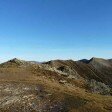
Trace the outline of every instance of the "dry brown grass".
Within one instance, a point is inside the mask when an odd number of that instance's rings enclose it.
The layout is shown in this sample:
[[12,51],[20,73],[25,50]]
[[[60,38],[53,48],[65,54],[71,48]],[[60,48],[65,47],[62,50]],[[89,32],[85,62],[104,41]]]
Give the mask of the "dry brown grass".
[[[28,85],[41,85],[44,87],[45,91],[52,94],[52,97],[50,97],[50,101],[49,106],[54,104],[57,102],[61,105],[63,106],[64,110],[60,111],[63,112],[112,112],[112,96],[105,96],[97,94],[87,93],[84,87],[85,82],[73,81],[69,80],[64,77],[57,74],[57,73],[45,70],[43,70],[31,67],[32,68],[28,68],[8,67],[5,68],[0,68],[0,84],[5,83],[12,83],[12,84],[16,83],[20,84],[21,83]],[[61,79],[67,80],[68,83],[64,84],[60,84],[59,81]],[[10,112],[10,109],[4,110],[1,109],[1,112]],[[17,108],[19,108],[18,106]],[[48,112],[50,112],[49,110]],[[78,86],[79,85],[81,86]]]

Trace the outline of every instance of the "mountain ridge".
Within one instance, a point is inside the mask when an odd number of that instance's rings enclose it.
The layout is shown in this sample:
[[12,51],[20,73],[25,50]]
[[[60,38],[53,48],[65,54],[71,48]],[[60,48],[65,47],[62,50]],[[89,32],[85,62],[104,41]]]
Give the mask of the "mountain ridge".
[[2,95],[0,92],[0,112],[9,112],[16,111],[13,109],[15,109],[19,112],[26,112],[24,111],[33,112],[37,112],[41,111],[48,112],[103,112],[111,112],[112,110],[112,68],[111,63],[112,65],[111,59],[93,58],[89,60],[85,59],[76,61],[72,60],[53,60],[46,62],[39,63],[34,61],[26,61],[15,58],[1,64],[0,65],[0,86],[2,93]]

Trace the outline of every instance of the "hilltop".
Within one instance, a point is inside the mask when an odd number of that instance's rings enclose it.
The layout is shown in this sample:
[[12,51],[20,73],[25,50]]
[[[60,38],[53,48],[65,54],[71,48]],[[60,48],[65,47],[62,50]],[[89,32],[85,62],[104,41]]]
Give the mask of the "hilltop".
[[39,63],[35,61],[28,61],[22,60],[15,58],[4,63],[0,64],[0,90],[1,88],[0,95],[0,111],[3,112],[10,112],[14,111],[23,112],[25,111],[30,112],[111,112],[112,110],[112,60],[110,59],[105,59],[92,57],[90,60],[84,59],[78,61],[70,60],[52,60],[47,62],[41,63]]

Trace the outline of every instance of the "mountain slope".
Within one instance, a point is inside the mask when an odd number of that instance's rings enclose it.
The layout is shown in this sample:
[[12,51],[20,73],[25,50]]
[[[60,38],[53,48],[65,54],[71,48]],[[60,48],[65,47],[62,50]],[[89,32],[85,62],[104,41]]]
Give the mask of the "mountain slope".
[[111,61],[99,58],[92,58],[89,60],[82,60],[78,61],[68,60],[67,61],[61,60],[56,60],[45,63],[43,64],[48,64],[49,66],[54,67],[58,70],[64,71],[68,71],[66,70],[64,70],[68,68],[74,70],[74,72],[78,74],[80,76],[88,80],[93,79],[94,79],[101,82],[105,83],[111,86],[112,82],[112,65]]
[[13,59],[1,64],[0,67],[0,112],[10,112],[14,111],[23,112],[57,112],[111,112],[112,110],[112,106],[111,85],[112,80],[111,77],[112,68],[111,65],[111,60],[100,59],[96,58],[93,58],[89,60],[72,61],[74,60],[53,60],[48,62],[42,63],[29,62],[17,59]]

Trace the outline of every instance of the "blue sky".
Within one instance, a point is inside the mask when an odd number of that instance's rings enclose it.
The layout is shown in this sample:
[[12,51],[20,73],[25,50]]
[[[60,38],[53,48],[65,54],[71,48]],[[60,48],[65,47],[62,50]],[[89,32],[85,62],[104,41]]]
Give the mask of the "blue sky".
[[16,57],[21,59],[30,60],[45,61],[53,59],[73,59],[75,60],[85,58],[97,57],[108,58],[112,58],[112,0],[0,0],[0,61],[4,61]]

